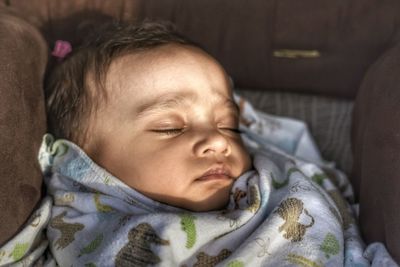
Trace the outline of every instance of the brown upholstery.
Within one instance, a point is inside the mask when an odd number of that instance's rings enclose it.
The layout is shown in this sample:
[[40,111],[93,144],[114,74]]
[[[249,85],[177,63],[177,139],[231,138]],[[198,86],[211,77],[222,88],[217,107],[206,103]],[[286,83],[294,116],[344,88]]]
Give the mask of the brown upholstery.
[[[51,49],[56,39],[68,40],[74,45],[78,44],[86,32],[108,19],[163,19],[175,22],[182,32],[201,44],[225,66],[238,87],[263,90],[289,91],[325,95],[350,99],[354,99],[367,70],[386,51],[400,41],[400,0],[356,0],[352,1],[304,0],[300,2],[285,0],[128,0],[100,0],[1,0],[0,9],[9,10],[13,9],[28,22],[40,30]],[[45,45],[33,27],[17,19],[0,15],[0,71],[1,75],[0,90],[0,145],[1,149],[0,176],[2,186],[0,190],[0,244],[13,235],[25,220],[39,199],[41,179],[36,161],[36,152],[46,125],[43,108],[42,75],[45,62]],[[386,242],[391,253],[400,261],[400,215],[395,205],[399,200],[399,179],[395,173],[400,170],[399,109],[399,75],[400,49],[396,48],[377,62],[366,77],[356,103],[353,140],[355,164],[353,182],[360,196],[361,208],[360,224],[364,235],[369,242],[377,240]],[[19,25],[18,30],[13,26],[14,22]]]
[[355,177],[358,184],[357,188],[360,196],[360,224],[363,235],[367,242],[378,241],[386,243],[391,253],[399,263],[400,261],[400,215],[399,211],[400,195],[400,44],[398,46],[387,52],[369,71],[358,94],[354,112],[354,121],[353,138],[355,163],[354,168]]
[[[148,18],[165,19],[175,22],[186,35],[199,42],[222,63],[234,79],[237,86],[244,88],[275,89],[324,94],[351,98],[355,97],[359,84],[367,68],[396,40],[400,39],[398,28],[400,23],[398,13],[400,2],[396,0],[377,1],[373,0],[344,1],[318,0],[305,0],[298,3],[288,0],[253,0],[249,1],[231,0],[162,0],[115,0],[111,1],[95,0],[29,0],[6,1],[22,13],[26,19],[41,29],[50,45],[57,39],[63,38],[77,43],[83,34],[81,30],[91,23],[95,25],[98,18],[103,19],[107,16],[122,19],[139,19]],[[310,52],[317,51],[320,56],[310,55],[305,58],[287,58],[288,55],[276,53],[283,49],[304,50]]]
[[0,142],[0,224],[0,245],[12,236],[26,220],[40,199],[42,179],[37,158],[37,154],[42,136],[45,132],[45,116],[42,83],[42,79],[46,64],[47,50],[43,39],[36,29],[21,19],[0,11],[0,74],[1,79],[0,86],[0,131],[1,135]]

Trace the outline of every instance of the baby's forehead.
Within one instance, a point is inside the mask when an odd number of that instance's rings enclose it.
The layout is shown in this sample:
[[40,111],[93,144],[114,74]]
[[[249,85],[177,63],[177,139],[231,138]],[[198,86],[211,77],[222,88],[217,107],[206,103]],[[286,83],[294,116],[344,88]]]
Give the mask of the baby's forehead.
[[191,105],[195,104],[204,99],[204,95],[207,102],[214,103],[220,107],[228,107],[238,111],[238,107],[230,94],[226,95],[216,91],[202,94],[204,93],[197,91],[190,91],[178,90],[173,92],[165,92],[147,99],[143,99],[140,103],[137,109],[139,113],[154,109],[165,109],[179,107],[191,107]]
[[206,52],[200,48],[192,45],[171,43],[143,49],[128,51],[113,59],[110,65],[118,68],[125,69],[128,65],[131,67],[143,68],[143,64],[148,65],[153,64],[165,64],[169,65],[178,64],[187,64],[192,61],[193,62],[200,61],[223,68],[216,60]]
[[123,102],[129,102],[129,105],[134,105],[140,110],[140,103],[145,102],[158,103],[162,106],[167,107],[174,105],[188,105],[201,96],[203,100],[208,99],[214,102],[222,102],[232,99],[231,84],[227,75],[219,63],[214,59],[203,51],[194,47],[179,45],[166,45],[151,50],[147,50],[143,52],[126,54],[113,62],[110,66],[107,76],[107,81],[106,85],[108,93],[114,96]]
[[160,79],[165,83],[169,82],[173,79],[178,80],[182,80],[190,74],[206,73],[208,79],[214,79],[218,77],[224,79],[228,79],[224,69],[217,61],[201,49],[193,46],[173,44],[168,44],[145,50],[125,54],[113,60],[111,63],[107,73],[108,78],[112,79],[116,79],[122,82],[129,80],[129,82],[134,82],[146,79]]

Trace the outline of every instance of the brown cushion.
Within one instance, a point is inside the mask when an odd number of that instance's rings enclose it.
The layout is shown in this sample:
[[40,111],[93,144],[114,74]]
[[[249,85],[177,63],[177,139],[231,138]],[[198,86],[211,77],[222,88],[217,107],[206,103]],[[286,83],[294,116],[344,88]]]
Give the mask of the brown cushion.
[[237,86],[244,88],[275,89],[327,94],[354,98],[358,87],[368,67],[384,52],[394,39],[399,39],[399,18],[400,2],[396,0],[378,1],[374,0],[354,1],[306,0],[299,2],[288,0],[256,0],[250,1],[216,0],[170,0],[166,1],[152,0],[123,0],[103,1],[81,0],[15,0],[6,2],[22,11],[27,19],[41,28],[50,45],[57,39],[66,39],[74,42],[81,38],[80,30],[84,19],[96,25],[95,21],[106,16],[122,19],[137,19],[150,18],[174,21],[184,33],[201,44],[222,63],[234,79]]
[[355,103],[353,132],[354,158],[354,177],[358,182],[356,186],[360,201],[360,225],[363,235],[367,242],[381,241],[386,243],[391,254],[400,262],[400,214],[399,210],[400,196],[400,44],[383,56],[371,69],[366,76]]
[[31,213],[41,196],[42,177],[37,160],[37,155],[42,136],[45,131],[45,122],[44,99],[42,87],[42,81],[47,55],[47,50],[44,42],[37,30],[22,20],[0,9],[0,118],[0,223],[0,246],[16,233]]

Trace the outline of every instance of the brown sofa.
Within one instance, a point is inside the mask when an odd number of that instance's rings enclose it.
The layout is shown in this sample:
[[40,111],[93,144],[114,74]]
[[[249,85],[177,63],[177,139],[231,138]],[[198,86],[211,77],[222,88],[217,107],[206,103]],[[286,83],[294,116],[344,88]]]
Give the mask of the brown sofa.
[[393,257],[400,263],[400,214],[397,210],[397,204],[400,200],[400,131],[400,74],[400,2],[395,0],[375,1],[350,1],[307,0],[299,2],[284,0],[253,0],[249,1],[231,0],[117,0],[113,1],[91,0],[62,1],[58,0],[5,0],[0,2],[0,148],[1,161],[0,166],[0,246],[18,231],[40,200],[42,181],[36,157],[42,134],[46,131],[43,87],[45,67],[49,72],[56,61],[49,55],[56,39],[69,40],[73,46],[78,45],[83,36],[98,24],[110,19],[141,20],[147,18],[173,21],[182,32],[201,44],[224,65],[242,94],[248,98],[259,108],[267,112],[300,118],[306,120],[325,158],[336,162],[350,177],[360,204],[360,223],[362,234],[367,242],[380,241],[385,243]]

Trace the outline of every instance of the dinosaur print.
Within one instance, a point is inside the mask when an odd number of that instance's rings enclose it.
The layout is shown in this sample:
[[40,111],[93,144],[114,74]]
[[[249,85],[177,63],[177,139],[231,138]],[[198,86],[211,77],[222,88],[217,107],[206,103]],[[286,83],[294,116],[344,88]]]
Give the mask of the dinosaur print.
[[227,265],[227,267],[243,267],[245,266],[243,262],[238,260],[232,260],[234,261],[230,261]]
[[258,189],[257,186],[253,185],[252,184],[249,188],[249,195],[248,199],[249,205],[247,209],[248,210],[253,213],[254,213],[260,208],[261,200],[260,194]]
[[323,263],[321,262],[315,262],[308,259],[302,256],[294,254],[288,254],[286,260],[293,264],[296,264],[297,266],[306,267],[323,267]]
[[113,210],[112,207],[111,207],[107,205],[102,204],[100,201],[100,194],[98,193],[97,192],[94,196],[94,200],[96,207],[97,210],[104,213],[107,212],[109,212]]
[[235,208],[233,209],[239,209],[239,203],[241,199],[246,197],[247,196],[247,192],[239,189],[240,188],[235,188],[235,190],[233,194],[233,200],[235,204]]
[[36,212],[32,217],[31,219],[30,226],[35,227],[36,227],[40,224],[41,220],[41,214],[40,212]]
[[197,262],[192,266],[195,267],[212,267],[216,265],[228,257],[232,254],[232,252],[226,249],[223,249],[219,254],[215,256],[211,256],[203,252],[201,252],[196,256],[197,260]]
[[[309,214],[307,210],[303,208],[303,203],[301,200],[294,198],[289,198],[283,201],[275,212],[278,213],[281,218],[285,220],[285,223],[279,227],[279,232],[285,231],[284,238],[289,239],[293,242],[297,242],[302,240],[305,234],[307,228],[311,227],[314,223],[314,218]],[[309,225],[304,225],[298,222],[301,214],[302,214],[303,210],[306,215],[312,219]]]
[[262,238],[256,238],[255,241],[260,248],[261,249],[256,256],[260,258],[265,256],[266,255],[270,255],[272,254],[268,251],[271,243],[270,240],[270,238],[268,238],[265,240]]
[[67,212],[65,211],[60,214],[56,216],[51,220],[50,225],[51,227],[60,231],[61,235],[59,239],[55,242],[56,249],[62,249],[66,247],[74,241],[75,239],[74,235],[77,234],[75,233],[84,229],[84,225],[80,223],[66,223],[63,219]]
[[227,216],[227,211],[224,211],[215,218],[221,221],[225,221],[229,222],[229,227],[232,229],[228,231],[216,236],[214,239],[215,240],[219,239],[225,236],[239,228],[241,224],[241,220],[240,218],[234,219],[236,218],[231,218]]
[[68,205],[74,202],[75,200],[75,195],[72,193],[68,192],[61,195],[56,195],[54,201],[56,205]]
[[197,236],[196,229],[195,221],[196,217],[194,215],[187,213],[180,215],[181,221],[181,229],[186,233],[187,237],[186,244],[186,248],[190,248],[189,249],[193,247],[196,241],[196,234]]
[[323,185],[323,181],[326,179],[327,179],[329,178],[325,175],[327,174],[321,173],[317,173],[315,174],[310,178],[319,185],[321,186]]
[[25,254],[28,251],[29,247],[29,243],[17,243],[14,248],[12,252],[10,253],[9,257],[12,257],[14,261],[17,261],[21,259]]
[[139,267],[146,266],[159,263],[161,260],[151,249],[151,244],[162,245],[169,245],[169,241],[161,239],[157,234],[151,225],[147,223],[141,223],[135,227],[130,230],[128,236],[128,243],[120,250],[116,256],[115,262],[115,266],[135,266]]
[[300,182],[297,182],[295,183],[291,186],[289,190],[291,193],[295,193],[303,191],[304,192],[312,191],[312,188],[310,186],[306,185],[305,184]]
[[58,140],[54,142],[51,147],[51,153],[54,157],[55,156],[61,157],[68,153],[69,148],[67,144],[62,140]]
[[320,250],[324,252],[327,258],[329,259],[331,255],[335,255],[339,253],[340,251],[340,246],[338,241],[334,235],[330,233],[328,233],[325,237],[325,238],[323,242],[320,246]]
[[101,233],[102,234],[98,234],[94,240],[92,241],[80,251],[80,253],[78,257],[80,257],[85,254],[89,254],[96,250],[101,244],[103,240],[103,234]]

